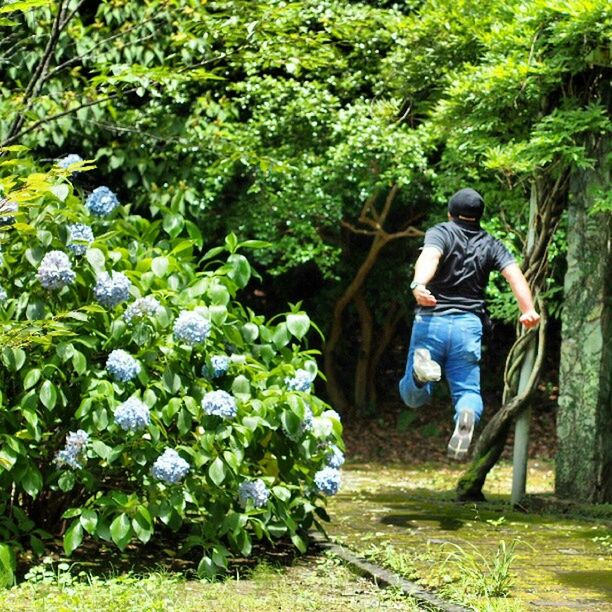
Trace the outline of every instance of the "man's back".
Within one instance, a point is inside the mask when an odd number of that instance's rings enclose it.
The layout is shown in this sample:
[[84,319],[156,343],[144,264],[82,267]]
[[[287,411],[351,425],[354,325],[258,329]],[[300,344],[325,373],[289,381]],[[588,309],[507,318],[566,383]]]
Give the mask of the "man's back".
[[434,278],[426,285],[437,301],[435,306],[426,308],[417,307],[417,312],[435,314],[466,311],[481,314],[484,310],[484,293],[491,270],[501,270],[515,261],[513,257],[503,244],[495,239],[477,224],[453,220],[436,225],[428,230],[425,237],[424,246],[437,248],[442,254]]

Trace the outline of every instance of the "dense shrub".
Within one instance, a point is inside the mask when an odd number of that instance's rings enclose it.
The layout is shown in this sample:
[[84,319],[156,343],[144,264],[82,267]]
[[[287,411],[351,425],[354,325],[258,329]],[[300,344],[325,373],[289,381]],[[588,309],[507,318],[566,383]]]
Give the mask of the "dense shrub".
[[[252,241],[239,244],[233,234],[197,262],[193,258],[194,239],[184,239],[172,213],[154,222],[132,214],[107,187],[79,195],[69,182],[74,172],[86,169],[84,163],[39,173],[25,157],[2,160],[3,217],[0,229],[2,300],[0,306],[2,341],[0,376],[0,537],[15,548],[26,546],[41,554],[48,536],[63,532],[65,553],[71,554],[87,536],[125,547],[135,539],[145,543],[160,533],[174,532],[181,547],[201,549],[200,574],[212,575],[224,569],[232,552],[249,555],[253,539],[289,537],[300,550],[305,550],[304,532],[319,518],[326,518],[322,498],[337,491],[338,469],[343,454],[339,417],[311,392],[317,372],[313,352],[300,347],[311,321],[298,307],[269,321],[242,306],[235,296],[253,276],[251,267],[242,250],[263,245]],[[9,548],[1,548],[0,562],[9,576],[14,559]]]

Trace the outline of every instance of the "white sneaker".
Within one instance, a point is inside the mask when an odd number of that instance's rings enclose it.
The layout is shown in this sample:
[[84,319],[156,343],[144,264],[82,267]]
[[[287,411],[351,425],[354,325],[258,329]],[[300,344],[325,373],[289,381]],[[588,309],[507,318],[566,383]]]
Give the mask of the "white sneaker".
[[441,377],[441,366],[431,358],[430,350],[421,348],[415,350],[413,360],[413,369],[414,375],[418,382],[423,384],[429,382],[439,381]]
[[448,445],[447,453],[450,458],[458,460],[466,459],[470,444],[473,436],[475,424],[475,416],[473,411],[467,410],[462,410],[459,414],[456,423],[455,429]]

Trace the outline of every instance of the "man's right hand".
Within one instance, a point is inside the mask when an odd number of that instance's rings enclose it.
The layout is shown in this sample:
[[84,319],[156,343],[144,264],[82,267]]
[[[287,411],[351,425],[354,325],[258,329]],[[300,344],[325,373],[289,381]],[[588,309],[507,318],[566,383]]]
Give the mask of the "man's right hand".
[[425,285],[419,285],[413,289],[413,294],[418,304],[423,307],[432,307],[436,305],[437,301],[431,292],[427,289]]
[[537,326],[541,318],[539,314],[533,309],[528,311],[527,311],[521,315],[519,319],[520,323],[522,323],[525,328],[529,329],[533,328]]

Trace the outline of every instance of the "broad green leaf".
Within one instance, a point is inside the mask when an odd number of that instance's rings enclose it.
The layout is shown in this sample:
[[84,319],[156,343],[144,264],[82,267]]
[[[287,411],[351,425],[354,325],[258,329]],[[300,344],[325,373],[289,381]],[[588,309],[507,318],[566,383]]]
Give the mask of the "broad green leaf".
[[23,386],[25,391],[33,387],[39,382],[41,375],[41,370],[38,368],[33,368],[28,370],[24,378]]
[[85,254],[85,257],[89,263],[96,272],[100,272],[104,271],[106,259],[104,253],[100,249],[96,248],[88,248]]
[[55,406],[57,402],[57,390],[54,384],[50,380],[45,380],[40,387],[39,392],[39,397],[41,402],[47,409],[52,410]]
[[41,490],[43,485],[43,478],[41,472],[34,464],[30,464],[21,479],[21,484],[26,493],[33,498],[35,498]]
[[151,263],[151,268],[154,274],[160,278],[165,276],[168,270],[169,262],[168,258],[164,256],[160,256],[153,259]]
[[70,556],[75,549],[79,547],[83,539],[83,529],[78,518],[70,526],[64,535],[63,542],[64,550],[67,556]]
[[80,522],[83,527],[90,535],[95,535],[98,522],[98,515],[96,511],[87,507],[85,510],[84,508],[80,517]]
[[293,335],[299,339],[303,338],[306,334],[310,326],[310,320],[309,316],[305,313],[301,313],[297,314],[291,314],[287,315],[287,328]]
[[234,253],[228,259],[228,263],[230,266],[230,270],[227,275],[235,282],[238,287],[242,288],[246,286],[251,276],[251,268],[247,259],[242,255]]
[[124,513],[120,513],[112,522],[110,526],[110,534],[114,543],[122,550],[127,546],[131,538],[132,532],[129,517]]
[[225,466],[222,460],[218,456],[211,464],[209,468],[208,473],[212,481],[218,486],[222,483],[226,475],[226,471]]

